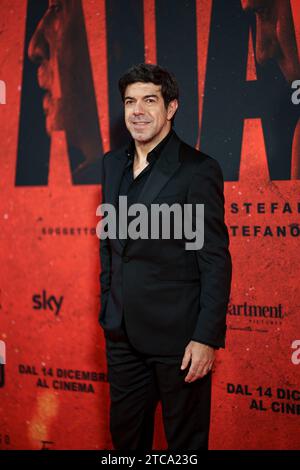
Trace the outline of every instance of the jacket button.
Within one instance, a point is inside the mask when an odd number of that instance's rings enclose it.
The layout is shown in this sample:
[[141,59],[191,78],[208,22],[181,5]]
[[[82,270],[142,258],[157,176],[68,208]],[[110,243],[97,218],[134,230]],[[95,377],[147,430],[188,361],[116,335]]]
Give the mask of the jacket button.
[[123,256],[123,260],[125,263],[129,262],[130,258],[127,256]]

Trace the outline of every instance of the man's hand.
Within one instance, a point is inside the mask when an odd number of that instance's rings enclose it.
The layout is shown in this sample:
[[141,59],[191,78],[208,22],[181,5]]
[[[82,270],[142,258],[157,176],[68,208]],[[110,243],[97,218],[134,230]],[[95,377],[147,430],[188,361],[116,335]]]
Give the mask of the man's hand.
[[185,378],[185,382],[192,382],[206,375],[212,368],[215,357],[215,351],[213,347],[194,341],[190,341],[188,345],[186,346],[184,355],[181,366],[181,370],[185,370],[191,359],[191,364],[188,373]]

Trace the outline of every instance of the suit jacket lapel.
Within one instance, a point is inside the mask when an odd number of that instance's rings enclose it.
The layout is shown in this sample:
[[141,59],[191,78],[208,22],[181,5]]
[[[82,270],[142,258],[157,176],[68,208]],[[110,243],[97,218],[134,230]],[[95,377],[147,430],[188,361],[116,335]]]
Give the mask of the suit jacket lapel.
[[126,155],[126,147],[122,147],[117,153],[113,155],[114,160],[113,164],[108,166],[106,179],[109,183],[106,189],[106,202],[114,205],[118,210],[118,203],[119,189],[125,166],[127,162]]
[[[126,147],[122,147],[117,153],[112,156],[114,160],[112,165],[107,165],[106,176],[106,181],[109,183],[106,183],[105,198],[105,203],[110,203],[115,207],[117,220],[118,220],[118,203],[119,189],[125,166],[127,162],[126,155]],[[124,244],[124,240],[117,238],[116,240],[120,245],[122,251]]]
[[179,156],[179,149],[181,141],[175,133],[166,144],[162,151],[147,180],[140,194],[137,202],[142,203],[146,205],[150,205],[154,199],[173,175],[180,165]]
[[[181,141],[174,131],[174,134],[164,147],[148,178],[136,202],[141,203],[149,207],[152,202],[180,166],[181,164],[179,160],[179,152]],[[129,238],[120,240],[124,248],[130,240]]]

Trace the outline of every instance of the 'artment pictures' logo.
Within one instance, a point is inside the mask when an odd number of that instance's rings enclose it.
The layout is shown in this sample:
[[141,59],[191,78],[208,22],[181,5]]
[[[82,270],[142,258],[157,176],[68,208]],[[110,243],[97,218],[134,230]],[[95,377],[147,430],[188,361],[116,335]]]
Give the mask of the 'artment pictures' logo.
[[[241,303],[234,303],[230,301],[227,308],[227,313],[232,321],[230,327],[231,330],[236,330],[262,333],[266,333],[271,329],[275,329],[279,330],[287,317],[288,313],[284,305],[280,303],[278,304],[263,304],[251,303],[246,301]],[[249,290],[254,291],[256,287],[250,286]]]

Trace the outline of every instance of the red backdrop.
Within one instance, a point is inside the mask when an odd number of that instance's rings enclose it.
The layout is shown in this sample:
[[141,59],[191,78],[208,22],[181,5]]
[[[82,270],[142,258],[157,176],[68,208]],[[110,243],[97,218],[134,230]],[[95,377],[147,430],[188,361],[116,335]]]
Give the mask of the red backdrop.
[[[228,310],[227,349],[218,351],[213,379],[210,449],[299,449],[300,390],[299,239],[300,194],[298,108],[292,101],[292,82],[297,79],[299,67],[296,43],[300,36],[300,7],[297,1],[282,1],[284,9],[266,6],[270,3],[262,0],[260,11],[245,8],[252,2],[202,0],[171,3],[151,0],[125,2],[97,0],[59,1],[63,10],[47,11],[47,2],[2,0],[0,7],[0,72],[1,88],[0,121],[1,188],[0,355],[0,449],[112,449],[109,431],[109,396],[103,332],[98,325],[99,300],[99,241],[96,236],[96,208],[100,202],[101,176],[97,174],[97,163],[103,153],[124,141],[126,134],[118,131],[122,122],[122,105],[117,88],[118,75],[133,63],[145,61],[169,66],[179,78],[182,110],[176,119],[176,128],[181,137],[219,160],[225,175],[226,221],[230,232],[233,267],[232,293]],[[28,56],[29,41],[40,32],[51,45],[44,50],[44,63],[51,66],[45,76],[52,78],[51,96],[59,100],[58,110],[43,108],[38,68]],[[97,180],[74,178],[77,150],[80,155],[79,161],[88,161]],[[160,411],[158,407],[155,440],[155,449],[166,448]],[[94,99],[80,116],[87,80]],[[185,55],[181,58],[176,38],[169,38],[171,28],[176,28]],[[86,75],[76,93],[68,93],[82,72]],[[86,39],[87,50],[79,50],[84,42],[77,43],[76,27]],[[122,43],[122,27],[132,32],[127,44]],[[85,122],[93,118],[93,123],[85,131]]]

